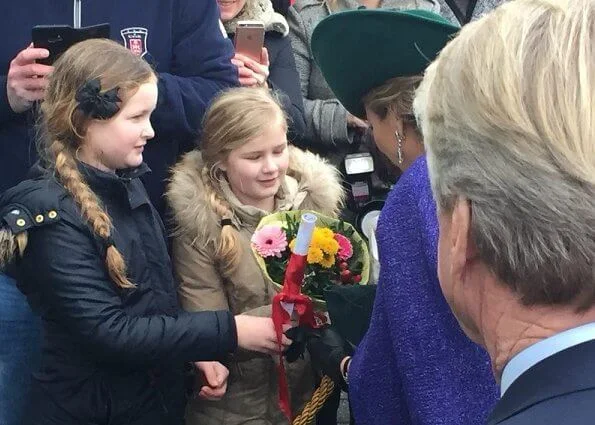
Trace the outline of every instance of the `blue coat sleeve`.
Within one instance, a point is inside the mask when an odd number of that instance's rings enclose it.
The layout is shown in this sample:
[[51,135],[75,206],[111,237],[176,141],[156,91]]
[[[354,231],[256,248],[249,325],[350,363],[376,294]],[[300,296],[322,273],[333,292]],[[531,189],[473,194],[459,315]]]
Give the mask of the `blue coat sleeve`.
[[349,399],[355,420],[358,425],[374,425],[380,423],[388,423],[402,425],[410,424],[405,398],[402,393],[402,386],[392,349],[389,333],[386,306],[384,300],[385,287],[384,282],[386,271],[382,268],[376,295],[370,325],[364,337],[357,348],[350,365],[348,377],[349,381]]
[[[7,75],[0,75],[0,125],[13,119],[19,116],[20,114],[15,113],[12,109],[8,101],[7,92]],[[9,141],[12,143],[13,141]]]
[[224,37],[219,22],[219,10],[215,0],[179,0],[174,2],[175,11],[172,60],[169,72],[159,73],[159,93],[158,106],[152,117],[152,121],[158,134],[181,140],[196,139],[203,115],[214,96],[226,88],[238,85],[237,70],[231,62],[233,51],[231,42]]

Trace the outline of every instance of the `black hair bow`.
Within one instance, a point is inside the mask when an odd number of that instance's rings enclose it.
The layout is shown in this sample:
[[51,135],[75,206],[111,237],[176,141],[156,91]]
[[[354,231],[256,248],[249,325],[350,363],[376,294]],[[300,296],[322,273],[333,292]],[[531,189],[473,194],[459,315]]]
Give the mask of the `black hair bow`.
[[101,94],[101,84],[99,79],[94,79],[88,81],[79,88],[76,94],[75,99],[79,102],[78,107],[86,116],[95,119],[108,119],[113,117],[120,109],[118,103],[122,101],[118,96],[118,86]]

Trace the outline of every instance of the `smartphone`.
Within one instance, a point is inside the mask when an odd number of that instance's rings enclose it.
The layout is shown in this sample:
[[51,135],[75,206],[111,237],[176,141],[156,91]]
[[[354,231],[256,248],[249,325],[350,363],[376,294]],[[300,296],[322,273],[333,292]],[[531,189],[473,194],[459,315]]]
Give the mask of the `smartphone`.
[[75,28],[65,25],[40,25],[32,27],[32,40],[34,47],[47,49],[50,53],[48,57],[44,59],[37,60],[37,62],[47,65],[52,65],[58,57],[73,45],[81,41],[94,38],[110,38],[110,26],[107,22],[102,24],[80,28]]
[[261,55],[264,44],[264,33],[265,35],[264,23],[260,21],[238,21],[236,29],[235,40],[235,51],[259,62],[261,61]]

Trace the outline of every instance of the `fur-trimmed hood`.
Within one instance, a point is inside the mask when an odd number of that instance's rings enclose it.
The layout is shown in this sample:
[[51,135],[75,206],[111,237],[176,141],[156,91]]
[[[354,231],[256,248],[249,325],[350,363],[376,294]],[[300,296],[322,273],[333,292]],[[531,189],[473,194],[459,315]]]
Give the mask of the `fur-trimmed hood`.
[[[278,194],[277,205],[279,210],[309,209],[334,217],[338,215],[343,204],[344,192],[338,170],[314,153],[289,146],[289,167],[283,184]],[[166,195],[172,209],[176,232],[188,236],[192,240],[200,240],[201,244],[216,241],[220,232],[220,219],[213,210],[206,196],[201,174],[204,164],[200,151],[196,150],[186,154],[173,170],[172,177]],[[220,189],[232,207],[234,216],[232,220],[233,225],[239,229],[243,227],[254,228],[267,213],[256,208],[242,205],[232,193],[226,181],[222,181]]]
[[288,35],[289,31],[289,26],[284,16],[274,11],[272,4],[270,0],[247,0],[245,6],[235,18],[223,24],[227,33],[231,34],[235,34],[237,22],[243,20],[255,20],[262,21],[265,26],[265,31],[272,31],[280,33],[284,37]]

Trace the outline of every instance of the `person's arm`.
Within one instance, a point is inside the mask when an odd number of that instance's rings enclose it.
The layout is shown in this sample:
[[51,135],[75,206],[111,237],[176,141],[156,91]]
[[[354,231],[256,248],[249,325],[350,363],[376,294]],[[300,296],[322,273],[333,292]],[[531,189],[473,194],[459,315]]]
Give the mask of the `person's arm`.
[[147,316],[130,315],[122,307],[121,292],[110,279],[96,246],[88,234],[66,221],[62,221],[30,231],[28,245],[19,270],[24,270],[26,281],[33,282],[41,293],[45,306],[56,320],[89,355],[101,362],[136,365],[153,365],[168,361],[193,361],[222,359],[237,348],[236,328],[233,316],[228,311],[215,311],[196,313],[180,311],[173,315],[160,314]]
[[234,52],[230,41],[224,37],[219,25],[219,13],[217,3],[213,0],[200,1],[190,0],[174,1],[173,48],[172,63],[169,72],[159,73],[159,91],[158,106],[152,116],[152,122],[157,133],[184,140],[196,139],[204,113],[214,96],[227,87],[238,86],[238,76],[236,67],[232,65],[231,60]]
[[53,67],[35,63],[36,60],[44,58],[48,56],[49,52],[45,49],[34,48],[29,46],[18,53],[10,63],[7,75],[0,75],[0,125],[9,121],[16,119],[31,108],[34,102],[43,98],[45,88],[48,82],[46,76],[50,74],[53,69]]
[[305,132],[304,108],[300,85],[299,76],[297,72],[291,43],[288,37],[276,39],[280,46],[277,56],[270,62],[270,74],[268,79],[269,87],[277,92],[286,112],[290,117],[289,130],[290,140],[301,139]]
[[[179,283],[178,294],[181,305],[186,310],[192,312],[210,310],[231,310],[224,285],[224,280],[216,266],[212,254],[214,250],[207,247],[198,249],[186,236],[179,236],[173,240],[172,254],[176,276]],[[243,322],[246,318],[266,320],[272,325],[272,309],[270,304],[242,312],[233,311],[238,328],[238,336],[240,343],[240,348],[245,348],[242,342]],[[257,339],[268,339],[276,344],[276,334],[265,335],[265,330],[256,333]],[[267,354],[277,353],[273,348],[268,352],[261,350],[251,350]],[[242,350],[242,356],[261,356],[255,352],[248,354]],[[288,346],[289,342],[285,340],[284,346]]]
[[349,365],[348,374],[348,379],[350,387],[349,398],[354,417],[363,422],[375,417],[390,417],[396,424],[409,423],[407,404],[403,394],[402,384],[392,350],[393,345],[388,330],[387,308],[390,313],[391,307],[386,305],[384,297],[385,286],[384,282],[385,274],[391,270],[381,268],[370,324],[366,333],[357,348]]
[[0,125],[12,120],[13,120],[21,115],[13,111],[8,100],[7,91],[7,75],[0,75]]
[[350,144],[347,125],[347,112],[337,99],[311,99],[309,93],[311,73],[314,61],[310,50],[308,33],[302,17],[294,8],[290,6],[287,17],[290,28],[290,34],[294,55],[296,67],[299,77],[302,97],[304,104],[304,110],[306,125],[306,137],[312,143],[321,143],[330,149],[333,145]]

